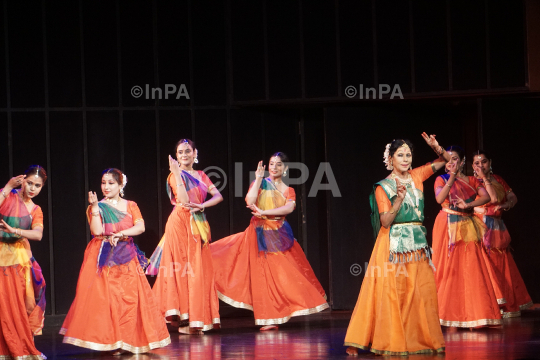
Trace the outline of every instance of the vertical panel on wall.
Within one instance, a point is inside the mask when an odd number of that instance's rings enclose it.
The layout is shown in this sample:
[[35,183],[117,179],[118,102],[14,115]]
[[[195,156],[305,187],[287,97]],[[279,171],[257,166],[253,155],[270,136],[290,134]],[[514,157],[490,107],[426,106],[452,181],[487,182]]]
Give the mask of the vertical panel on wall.
[[125,106],[134,106],[153,105],[152,95],[145,92],[143,96],[137,97],[132,95],[132,87],[139,86],[143,89],[155,87],[154,80],[153,32],[152,5],[152,1],[137,0],[133,0],[128,2],[119,1],[120,41],[122,104]]
[[[31,165],[37,164],[44,167],[46,171],[50,169],[47,163],[46,134],[46,126],[44,113],[40,112],[23,112],[12,114],[13,124],[14,175],[21,175]],[[31,249],[34,257],[41,267],[45,279],[49,279],[52,275],[50,272],[50,261],[49,234],[48,229],[49,225],[48,208],[48,189],[45,185],[38,196],[34,199],[36,204],[40,206],[44,216],[44,229],[42,241],[31,241]],[[46,291],[46,300],[50,305],[51,295],[50,286]],[[51,308],[46,308],[46,314],[51,314]]]
[[522,1],[513,1],[510,6],[508,3],[492,2],[488,2],[489,40],[490,78],[492,88],[515,87],[525,86],[526,79],[525,62],[525,43],[524,5]]
[[76,107],[82,105],[81,84],[81,64],[79,5],[79,1],[72,1],[68,3],[45,2],[47,53],[48,79],[49,105],[53,107],[72,106]]
[[448,74],[447,26],[446,15],[446,2],[442,1],[437,2],[426,0],[412,1],[413,9],[414,51],[415,86],[416,92],[449,91]]
[[227,115],[226,110],[197,110],[195,113],[195,123],[197,136],[195,140],[198,151],[198,156],[199,162],[194,168],[198,170],[204,170],[219,191],[225,200],[214,207],[209,207],[206,211],[211,229],[212,240],[215,241],[231,234],[230,227],[230,213],[229,206],[231,200],[229,194],[229,187],[234,186],[229,172],[228,151],[227,122]]
[[42,11],[41,4],[22,2],[7,2],[8,31],[11,39],[9,43],[10,81],[11,89],[11,103],[12,107],[44,107],[43,45],[42,22]]
[[[173,84],[178,88],[184,83],[189,94],[190,86],[190,74],[189,51],[188,0],[180,0],[182,1],[166,2],[156,1],[157,11],[157,24],[159,76],[159,86],[164,90],[166,84]],[[178,106],[189,105],[190,101],[183,96],[176,100],[176,94],[172,98],[160,100],[160,105],[174,105]]]
[[265,72],[263,18],[263,3],[260,1],[254,1],[247,0],[243,1],[230,1],[231,25],[231,32],[233,76],[234,100],[261,100],[265,99]]
[[[233,174],[229,177],[235,187],[238,187],[239,193],[233,192],[235,195],[233,202],[232,226],[231,233],[235,233],[243,231],[248,227],[251,216],[250,210],[246,208],[246,204],[244,199],[249,187],[250,181],[249,173],[256,171],[258,162],[262,160],[268,170],[268,160],[263,152],[263,126],[261,114],[258,112],[247,110],[231,110],[230,117],[231,149],[233,162]],[[234,172],[236,168],[241,170],[241,178],[237,179]]]
[[375,1],[376,11],[376,28],[378,83],[389,85],[392,90],[395,85],[399,85],[402,93],[407,93],[412,91],[411,80],[411,55],[410,51],[409,3],[405,1],[395,2],[388,0]]
[[167,178],[170,173],[169,168],[168,156],[175,158],[175,144],[181,139],[186,138],[193,139],[191,115],[190,110],[161,110],[159,113],[159,132],[160,136],[159,143],[159,151],[161,182],[160,184],[161,190],[160,194],[162,207],[161,209],[163,222],[160,234],[162,234],[167,220],[173,208],[167,194],[165,185],[166,185]]
[[116,12],[115,2],[109,1],[84,1],[83,12],[84,56],[86,90],[86,102],[87,106],[118,106],[118,75],[117,52],[117,35]]
[[[51,163],[48,171],[52,194],[52,215],[54,242],[55,269],[53,275],[56,286],[55,290],[56,314],[63,314],[67,313],[74,298],[79,272],[84,256],[85,249],[87,244],[86,233],[87,220],[86,213],[88,195],[84,191],[85,178],[84,167],[83,130],[82,115],[78,113],[66,112],[51,112],[49,116],[50,122],[50,149]],[[100,190],[96,189],[96,193],[100,196]]]
[[373,55],[374,47],[373,40],[372,5],[370,1],[339,0],[339,25],[341,80],[343,89],[351,85],[358,88],[361,83],[365,88],[374,86],[374,63]]
[[487,86],[486,68],[486,50],[485,13],[484,0],[455,0],[450,2],[451,32],[452,63],[453,85],[453,90],[462,90],[484,88]]
[[224,1],[218,2],[207,0],[191,0],[191,19],[193,78],[194,84],[194,94],[190,94],[194,99],[196,105],[224,105],[226,101],[226,50],[225,46],[226,38],[224,8]]
[[[308,243],[308,247],[306,255],[318,279],[331,300],[330,295],[330,279],[329,274],[330,258],[328,248],[328,234],[327,191],[319,191],[313,196],[309,196],[315,176],[322,163],[325,162],[325,139],[323,109],[312,109],[304,112],[304,161],[309,170],[310,175],[306,184],[306,204],[303,210],[307,224],[306,229],[306,238]],[[296,211],[300,211],[298,204]]]
[[299,21],[299,7],[298,0],[285,1],[287,2],[266,1],[267,27],[268,65],[269,95],[271,99],[292,99],[301,97],[301,83],[300,66],[301,66],[299,41],[300,36]]
[[0,108],[7,107],[7,89],[6,66],[6,55],[5,36],[4,7],[4,1],[0,5]]
[[7,113],[3,112],[0,112],[0,129],[7,129],[0,134],[0,155],[1,153],[3,158],[0,167],[0,186],[4,186],[10,178],[9,173],[9,150],[8,137],[9,135],[7,130],[8,128]]
[[303,38],[304,50],[305,84],[306,96],[312,98],[331,96],[337,96],[337,75],[336,52],[336,32],[335,7],[333,1],[315,0],[302,1]]
[[140,209],[145,222],[145,232],[134,238],[141,250],[145,252],[149,258],[159,242],[160,238],[157,194],[156,163],[156,134],[155,113],[151,111],[125,111],[123,115],[125,166],[124,172],[128,178],[128,183],[125,190],[125,198],[136,202]]
[[[270,156],[278,151],[283,152],[289,157],[289,161],[297,163],[301,162],[299,145],[299,116],[294,112],[274,112],[272,113],[263,113],[264,158],[263,159],[268,171]],[[302,224],[300,203],[301,185],[291,185],[297,196],[296,202],[297,206],[294,212],[286,217],[292,228],[296,239],[302,239],[301,224]],[[300,171],[297,168],[289,169],[283,181],[288,184],[290,180],[300,178]],[[302,245],[302,241],[298,242]]]
[[89,190],[95,192],[97,196],[101,199],[103,195],[101,191],[101,173],[108,168],[116,168],[121,169],[121,149],[120,132],[119,113],[115,111],[99,112],[87,112],[87,133],[88,155],[88,176]]

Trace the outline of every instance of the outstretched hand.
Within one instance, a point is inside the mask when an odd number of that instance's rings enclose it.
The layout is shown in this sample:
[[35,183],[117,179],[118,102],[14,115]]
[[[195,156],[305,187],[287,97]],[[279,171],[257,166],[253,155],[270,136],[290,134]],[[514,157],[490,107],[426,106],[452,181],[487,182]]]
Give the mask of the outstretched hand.
[[462,209],[468,209],[469,207],[469,206],[463,199],[458,197],[456,201],[455,199],[454,205],[459,208]]
[[434,148],[434,149],[439,147],[438,141],[435,139],[436,135],[435,134],[431,135],[429,135],[425,132],[424,132],[421,134],[423,138],[430,147]]
[[0,223],[0,230],[1,230],[6,233],[15,233],[15,229],[9,225],[2,219]]
[[169,167],[172,174],[180,176],[180,166],[177,160],[173,158],[169,155],[168,159],[169,161]]
[[263,161],[261,160],[258,164],[257,169],[255,173],[255,174],[257,178],[261,178],[264,177],[265,169],[265,164],[263,167]]
[[88,200],[89,202],[92,207],[96,206],[98,202],[97,196],[95,192],[90,191],[88,196]]

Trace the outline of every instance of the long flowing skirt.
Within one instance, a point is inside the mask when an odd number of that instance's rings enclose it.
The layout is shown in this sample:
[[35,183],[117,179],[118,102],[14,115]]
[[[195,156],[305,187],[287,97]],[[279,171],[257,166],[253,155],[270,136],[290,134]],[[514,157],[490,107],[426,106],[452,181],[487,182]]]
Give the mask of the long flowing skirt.
[[361,288],[357,303],[351,318],[345,339],[344,346],[352,346],[379,354],[390,355],[405,355],[422,353],[443,352],[445,345],[439,321],[436,289],[433,271],[423,250],[419,250],[411,262],[394,264],[389,262],[389,230],[382,227],[379,233]]
[[103,268],[101,272],[97,272],[97,260],[100,250],[102,240],[94,239],[88,244],[85,254],[78,281],[75,300],[72,304],[60,331],[64,336],[63,342],[95,350],[103,351],[120,349],[135,353],[144,353],[156,348],[164,347],[170,343],[170,337],[165,323],[158,309],[156,301],[143,271],[136,257],[126,264]]
[[209,246],[201,243],[200,237],[194,237],[191,228],[189,211],[177,206],[170,215],[166,225],[165,233],[152,258],[160,258],[156,265],[159,271],[153,288],[153,292],[158,304],[161,315],[168,321],[172,320],[174,316],[178,316],[181,322],[187,322],[191,328],[199,328],[205,331],[220,326],[219,303],[214,282],[214,268]]
[[502,323],[500,311],[483,255],[482,247],[479,241],[473,241],[467,242],[460,240],[455,243],[452,250],[448,250],[448,231],[447,214],[441,211],[437,217],[433,231],[433,249],[435,261],[440,323],[445,326],[454,327],[475,327],[493,325],[498,325]]
[[[44,357],[41,352],[36,349],[33,338],[34,335],[41,334],[41,330],[43,326],[43,310],[40,306],[36,306],[33,290],[30,295],[27,289],[27,283],[26,278],[33,277],[32,281],[28,281],[28,285],[34,283],[41,275],[41,271],[37,262],[33,261],[32,268],[16,265],[1,267],[0,278],[0,359],[6,358],[43,359]],[[42,277],[41,279],[42,283],[44,291],[44,282]],[[29,307],[29,298],[33,305]]]
[[533,304],[522,278],[509,249],[511,238],[505,225],[502,219],[489,216],[481,216],[488,229],[485,236],[484,245],[490,245],[483,247],[483,255],[490,278],[497,298],[497,302],[503,310],[503,317],[516,317],[521,315],[521,310],[531,307]]
[[232,306],[252,310],[254,314],[256,325],[269,325],[286,323],[291,317],[312,314],[328,308],[325,293],[300,246],[296,241],[290,249],[280,253],[266,253],[258,251],[257,236],[254,228],[251,224],[244,232],[232,235],[215,242],[210,245],[215,268],[216,287],[220,299]]

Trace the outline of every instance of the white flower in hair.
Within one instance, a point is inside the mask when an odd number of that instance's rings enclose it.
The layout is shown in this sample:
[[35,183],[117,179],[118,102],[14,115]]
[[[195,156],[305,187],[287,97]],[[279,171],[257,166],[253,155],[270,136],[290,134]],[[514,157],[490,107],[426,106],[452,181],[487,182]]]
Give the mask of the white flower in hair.
[[384,162],[387,170],[392,170],[393,168],[393,167],[390,163],[390,157],[389,153],[390,151],[391,143],[388,143],[386,146],[383,158],[384,158]]
[[122,172],[123,177],[122,175],[123,180],[122,187],[123,188],[126,186],[127,182],[127,176],[123,173]]

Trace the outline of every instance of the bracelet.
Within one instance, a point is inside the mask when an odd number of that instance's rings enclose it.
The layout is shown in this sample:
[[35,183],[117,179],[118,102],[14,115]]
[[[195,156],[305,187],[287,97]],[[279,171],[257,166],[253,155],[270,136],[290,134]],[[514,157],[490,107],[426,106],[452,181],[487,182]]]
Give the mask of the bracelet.
[[452,174],[457,176],[457,172],[452,172]]
[[180,187],[185,185],[182,183],[178,184],[176,184],[176,187]]
[[3,192],[1,192],[4,197],[5,198],[9,197],[5,194],[4,190],[1,191]]
[[265,176],[261,175],[256,175],[256,177],[262,178]]
[[453,184],[451,185],[450,186],[447,182],[445,185],[449,187],[450,188],[451,188]]
[[99,211],[95,211],[97,212],[91,212],[91,215],[95,217],[99,216]]
[[200,212],[204,212],[205,208],[203,204],[202,210],[201,208]]
[[492,185],[492,183],[490,182],[484,181],[484,184],[487,185]]

